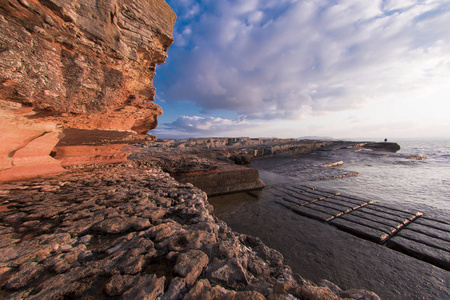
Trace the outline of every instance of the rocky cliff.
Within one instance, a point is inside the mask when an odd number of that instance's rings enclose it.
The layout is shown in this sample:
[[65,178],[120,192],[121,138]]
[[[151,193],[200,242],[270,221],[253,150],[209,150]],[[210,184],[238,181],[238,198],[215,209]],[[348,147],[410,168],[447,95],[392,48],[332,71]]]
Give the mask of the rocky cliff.
[[[108,144],[108,137],[111,130],[128,131],[139,134],[144,134],[157,126],[157,116],[162,114],[161,108],[153,102],[155,92],[153,81],[156,65],[165,61],[167,51],[173,40],[172,31],[176,16],[164,0],[109,0],[99,1],[77,0],[73,1],[57,0],[0,0],[0,124],[2,148],[0,162],[0,180],[11,179],[48,172],[54,172],[61,168],[58,163],[48,155],[61,137],[59,133],[68,128],[86,130],[94,129],[107,130],[105,134],[97,130],[98,145]],[[34,172],[28,173],[30,166],[34,166]],[[26,159],[16,156],[26,151],[22,154]],[[78,144],[84,144],[81,137]],[[43,167],[37,167],[42,162]]]

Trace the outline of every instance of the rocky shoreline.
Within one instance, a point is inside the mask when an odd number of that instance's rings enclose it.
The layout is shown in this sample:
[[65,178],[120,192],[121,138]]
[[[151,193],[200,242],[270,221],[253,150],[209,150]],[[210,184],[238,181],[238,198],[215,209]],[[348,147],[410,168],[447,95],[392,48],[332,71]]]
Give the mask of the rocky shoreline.
[[158,168],[150,168],[142,161],[130,161],[123,164],[80,168],[61,175],[6,184],[1,184],[0,225],[1,242],[0,249],[0,298],[12,299],[197,299],[380,299],[375,294],[361,290],[342,291],[332,283],[324,281],[318,286],[292,272],[291,268],[283,263],[283,257],[279,252],[266,246],[258,238],[234,232],[222,221],[216,218],[204,192],[190,184],[179,183]]
[[[172,140],[166,139],[142,144],[130,155],[130,159],[143,161],[153,167],[159,167],[172,176],[179,182],[190,183],[206,192],[210,196],[262,188],[264,184],[259,177],[259,173],[254,169],[246,166],[254,159],[273,156],[288,156],[311,152],[315,150],[332,151],[347,148],[369,149],[375,151],[385,151],[396,152],[400,147],[395,143],[369,143],[337,141],[306,140],[269,138],[245,138],[199,138]],[[360,175],[357,173],[339,175],[339,177]],[[319,178],[316,180],[325,180],[331,178]]]
[[[15,299],[335,299],[343,298],[378,299],[373,293],[356,290],[344,292],[328,281],[316,286],[292,272],[278,252],[265,246],[258,238],[236,233],[214,216],[206,196],[264,187],[256,170],[243,166],[253,158],[267,155],[304,153],[313,149],[345,146],[335,142],[237,138],[223,139],[168,140],[145,144],[157,138],[146,133],[155,128],[162,110],[154,101],[155,90],[153,83],[156,67],[164,62],[172,41],[176,15],[164,0],[103,1],[9,0],[0,5],[0,53],[2,62],[0,96],[0,184],[0,200],[0,298]],[[384,148],[386,144],[371,146],[375,151]],[[131,143],[141,143],[139,152]]]

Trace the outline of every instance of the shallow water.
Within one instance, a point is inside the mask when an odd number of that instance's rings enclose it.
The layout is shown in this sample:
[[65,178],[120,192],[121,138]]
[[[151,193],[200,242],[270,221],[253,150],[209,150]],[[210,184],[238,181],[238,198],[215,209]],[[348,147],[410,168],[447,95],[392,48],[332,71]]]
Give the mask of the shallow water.
[[[362,198],[389,205],[393,205],[414,210],[420,210],[445,220],[449,220],[450,212],[450,141],[406,141],[399,143],[402,149],[396,153],[381,152],[366,150],[356,152],[355,149],[344,149],[333,151],[316,151],[312,153],[290,157],[261,159],[253,161],[251,166],[261,171],[263,179],[273,173],[289,177],[294,181],[298,181],[333,190],[338,190],[348,195],[358,196]],[[362,175],[339,179],[316,181],[309,181],[314,179],[349,173],[357,172]],[[320,167],[321,164],[343,161],[344,165],[330,168]],[[421,160],[410,159],[420,155],[428,158]]]
[[[225,221],[236,231],[260,237],[266,244],[278,250],[284,255],[286,262],[300,275],[317,283],[321,279],[327,279],[339,285],[344,289],[361,288],[374,291],[384,299],[450,299],[450,272],[382,246],[353,236],[324,223],[297,215],[269,199],[259,199],[249,192],[210,198],[217,216]],[[449,182],[450,178],[449,143],[445,141],[423,142],[400,142],[402,150],[397,153],[366,151],[355,152],[355,148],[332,151],[318,151],[308,154],[285,157],[276,157],[254,160],[250,166],[258,169],[263,180],[267,185],[291,182],[302,183],[340,192],[344,194],[378,202],[390,206],[421,211],[445,220],[449,219],[450,211]],[[349,173],[358,172],[360,176],[329,180],[311,181],[315,179]],[[345,164],[339,167],[326,168],[319,165],[343,160]],[[409,158],[418,155],[426,155],[429,159],[417,161]]]

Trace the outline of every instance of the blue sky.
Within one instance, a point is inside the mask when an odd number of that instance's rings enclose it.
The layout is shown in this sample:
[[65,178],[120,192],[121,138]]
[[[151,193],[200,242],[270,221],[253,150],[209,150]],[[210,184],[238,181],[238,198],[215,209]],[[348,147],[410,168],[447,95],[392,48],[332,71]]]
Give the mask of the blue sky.
[[224,0],[218,1],[166,0],[178,16],[174,31],[174,43],[169,50],[166,63],[158,67],[155,79],[156,101],[164,110],[157,129],[150,133],[163,137],[245,136],[255,137],[276,137],[327,136],[338,138],[354,138],[361,137],[384,138],[450,137],[450,2],[442,0],[388,0],[372,1],[350,0]]

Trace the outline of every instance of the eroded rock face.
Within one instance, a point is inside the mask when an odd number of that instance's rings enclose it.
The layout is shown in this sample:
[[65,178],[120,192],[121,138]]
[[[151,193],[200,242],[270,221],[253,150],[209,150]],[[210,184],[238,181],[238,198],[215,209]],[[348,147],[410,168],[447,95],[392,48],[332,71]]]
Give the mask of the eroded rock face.
[[[156,65],[165,62],[166,52],[173,40],[172,31],[176,16],[164,0],[110,0],[98,1],[78,0],[74,1],[56,0],[0,0],[0,102],[0,132],[9,132],[1,141],[10,145],[20,144],[35,137],[52,133],[56,136],[63,129],[71,128],[131,131],[142,135],[157,127],[157,117],[162,114],[161,108],[153,102],[155,92],[153,81]],[[2,153],[0,171],[14,166],[14,153],[18,148],[14,148]],[[47,144],[49,151],[54,147]]]
[[64,171],[60,163],[56,160],[49,156],[50,151],[58,142],[58,138],[60,129],[52,122],[35,122],[27,118],[31,111],[21,108],[20,104],[0,100],[0,181],[11,180]]
[[2,1],[0,11],[0,57],[3,65],[0,71],[0,95],[5,100],[17,102],[27,106],[32,106],[39,118],[57,121],[67,127],[89,129],[110,129],[133,130],[140,133],[144,133],[156,127],[156,117],[162,113],[161,109],[153,103],[154,96],[153,79],[156,65],[163,63],[166,57],[166,51],[172,42],[172,30],[176,16],[168,5],[162,0],[145,1],[141,0],[130,1],[118,0],[93,1],[81,0],[76,1],[48,0],[42,1],[22,0]]

